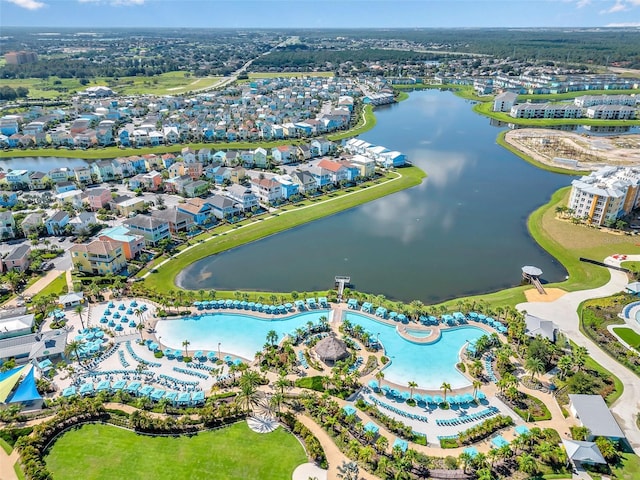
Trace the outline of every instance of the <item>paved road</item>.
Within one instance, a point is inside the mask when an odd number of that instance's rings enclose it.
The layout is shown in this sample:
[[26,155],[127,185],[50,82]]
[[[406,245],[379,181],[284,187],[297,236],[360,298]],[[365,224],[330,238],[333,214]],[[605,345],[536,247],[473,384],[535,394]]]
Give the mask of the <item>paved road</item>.
[[[640,401],[640,379],[635,374],[612,358],[587,337],[579,329],[579,318],[577,311],[579,304],[588,299],[605,297],[622,291],[628,282],[626,274],[616,270],[610,270],[611,278],[607,284],[599,288],[569,293],[552,302],[543,303],[539,302],[528,302],[517,305],[517,309],[542,318],[553,320],[568,337],[577,344],[587,348],[590,357],[617,376],[624,385],[624,392],[611,408],[625,434],[628,441],[636,452],[640,452],[640,431],[636,425],[635,418],[639,411]],[[619,266],[620,262],[610,257],[605,260],[607,264]],[[629,255],[626,260],[633,261],[640,261],[640,255]]]

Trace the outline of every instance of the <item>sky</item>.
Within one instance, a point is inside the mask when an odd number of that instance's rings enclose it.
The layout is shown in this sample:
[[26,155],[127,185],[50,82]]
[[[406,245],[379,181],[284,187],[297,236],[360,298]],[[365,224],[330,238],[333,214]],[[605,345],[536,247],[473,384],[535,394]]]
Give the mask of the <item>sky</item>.
[[540,27],[640,27],[640,0],[340,0],[52,0],[0,0],[0,34],[3,26],[49,27],[194,27],[227,28],[372,28]]

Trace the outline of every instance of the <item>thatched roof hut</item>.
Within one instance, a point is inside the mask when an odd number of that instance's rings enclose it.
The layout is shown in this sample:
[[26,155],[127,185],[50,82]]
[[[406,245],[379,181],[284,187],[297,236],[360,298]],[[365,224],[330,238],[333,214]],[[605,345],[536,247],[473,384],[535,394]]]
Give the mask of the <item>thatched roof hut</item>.
[[332,335],[331,335],[321,340],[316,344],[315,349],[316,355],[324,362],[328,364],[332,364],[349,356],[349,353],[345,342]]

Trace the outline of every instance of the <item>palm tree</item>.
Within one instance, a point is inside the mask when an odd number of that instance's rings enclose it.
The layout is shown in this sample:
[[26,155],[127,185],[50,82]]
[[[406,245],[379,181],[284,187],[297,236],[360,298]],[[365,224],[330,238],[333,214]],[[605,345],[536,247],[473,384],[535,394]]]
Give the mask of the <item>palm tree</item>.
[[576,346],[572,352],[575,365],[577,368],[579,372],[585,364],[588,356],[588,351],[585,347],[581,346]]
[[291,385],[289,380],[283,375],[282,375],[275,381],[274,386],[281,392],[279,393],[284,394],[285,389],[289,388]]
[[415,388],[419,387],[418,386],[418,384],[414,381],[410,381],[408,382],[408,386],[410,389],[410,400],[414,399],[413,398],[414,387]]
[[376,373],[375,377],[378,382],[378,388],[380,391],[381,387],[381,380],[384,379],[384,373],[381,371],[380,371]]
[[143,338],[142,333],[144,329],[144,326],[141,322],[137,324],[135,328],[139,332],[140,336],[140,342],[142,345],[143,341]]
[[443,390],[444,398],[444,402],[446,405],[447,401],[447,392],[450,392],[452,389],[450,384],[446,382],[443,382],[440,388],[442,390]]
[[185,349],[185,357],[188,357],[188,351],[187,349],[190,344],[190,341],[187,339],[185,339],[182,343],[182,345]]
[[280,407],[282,403],[284,400],[284,396],[281,392],[276,392],[269,398],[270,407],[276,409],[278,416],[280,413]]
[[545,368],[543,363],[540,359],[533,357],[526,360],[525,369],[530,373],[533,380],[535,380],[536,375],[539,374],[544,373]]
[[267,334],[266,339],[268,343],[272,346],[276,345],[278,341],[278,335],[276,331],[274,330],[270,330]]
[[74,308],[74,312],[78,315],[81,322],[82,329],[84,330],[85,326],[83,321],[82,314],[84,310],[84,306],[80,304]]
[[480,390],[482,386],[482,382],[478,380],[474,380],[472,386],[473,384],[473,394],[474,400],[477,400],[477,394],[479,390]]
[[359,480],[359,468],[356,462],[348,462],[344,461],[338,468],[338,478],[344,480]]
[[537,473],[537,463],[534,458],[530,455],[525,453],[518,458],[518,466],[519,470],[527,474],[531,475]]
[[82,344],[81,342],[76,340],[71,340],[73,341],[68,342],[65,348],[64,353],[65,351],[65,356],[69,357],[71,353],[75,354],[78,361],[80,360],[79,349]]
[[144,324],[142,320],[144,311],[142,309],[138,308],[136,308],[133,313],[135,314],[138,319],[139,324],[145,325]]
[[574,363],[573,358],[569,355],[563,355],[558,361],[557,365],[559,372],[559,377],[562,379],[566,378],[567,374],[573,369]]

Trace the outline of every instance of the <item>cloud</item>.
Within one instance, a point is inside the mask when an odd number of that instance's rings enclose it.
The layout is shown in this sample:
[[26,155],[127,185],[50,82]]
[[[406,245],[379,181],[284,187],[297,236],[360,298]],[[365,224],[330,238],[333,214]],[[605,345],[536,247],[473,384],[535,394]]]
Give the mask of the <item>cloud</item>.
[[48,4],[35,0],[7,0],[7,1],[16,5],[22,8],[30,10],[37,10],[46,6]]
[[616,0],[614,4],[610,8],[599,11],[601,14],[620,13],[618,12],[628,11],[637,7],[640,7],[640,0]]
[[591,4],[591,0],[578,0],[576,3],[577,8],[582,8]]

